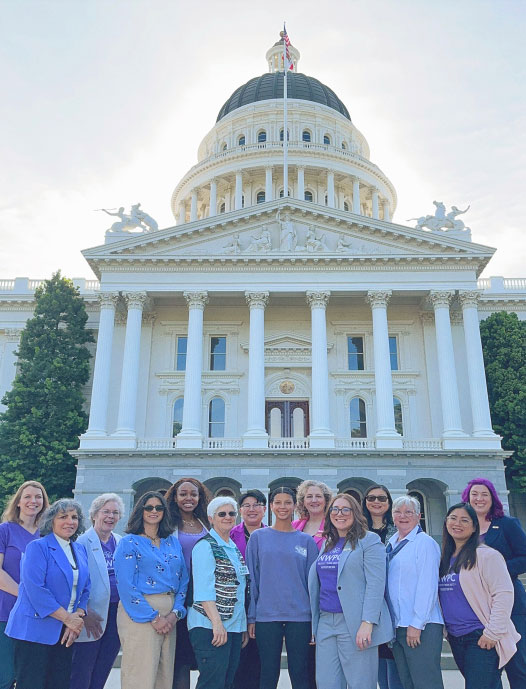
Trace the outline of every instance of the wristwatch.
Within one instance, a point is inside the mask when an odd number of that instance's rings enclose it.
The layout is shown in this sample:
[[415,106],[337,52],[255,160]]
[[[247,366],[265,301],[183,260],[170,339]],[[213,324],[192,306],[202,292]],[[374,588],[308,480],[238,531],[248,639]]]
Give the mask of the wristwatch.
[[176,609],[172,610],[172,611],[175,615],[178,621],[182,619],[182,613],[180,610]]

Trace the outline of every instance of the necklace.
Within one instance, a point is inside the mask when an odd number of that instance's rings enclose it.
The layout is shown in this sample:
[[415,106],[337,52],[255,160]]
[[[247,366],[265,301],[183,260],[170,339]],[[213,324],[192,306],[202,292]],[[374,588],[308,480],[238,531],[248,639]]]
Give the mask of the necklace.
[[143,535],[148,538],[151,542],[155,544],[159,541],[160,544],[160,537],[156,536],[158,535],[152,537],[148,534],[144,532],[143,531]]

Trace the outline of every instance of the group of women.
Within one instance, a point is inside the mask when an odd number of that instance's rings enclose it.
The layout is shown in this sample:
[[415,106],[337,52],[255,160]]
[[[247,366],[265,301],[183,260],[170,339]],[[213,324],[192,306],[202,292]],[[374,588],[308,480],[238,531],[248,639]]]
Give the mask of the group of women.
[[526,536],[517,519],[505,516],[494,486],[484,478],[470,480],[459,503],[449,508],[444,522],[442,548],[421,529],[419,502],[407,494],[393,501],[387,487],[375,484],[366,491],[362,505],[345,492],[334,496],[324,483],[306,480],[295,491],[283,486],[271,492],[272,527],[264,528],[266,498],[259,490],[246,491],[238,502],[227,496],[212,497],[198,479],[182,478],[165,494],[148,491],[137,500],[122,538],[113,531],[125,512],[121,498],[109,492],[94,499],[88,514],[92,525],[85,533],[80,503],[64,498],[49,506],[44,486],[32,480],[23,484],[8,503],[0,527],[0,689],[34,689],[103,689],[120,647],[122,689],[189,689],[191,669],[199,669],[197,689],[276,689],[284,640],[292,689],[382,689],[443,689],[440,659],[444,629],[467,689],[501,689],[501,668],[506,669],[511,689],[526,688],[526,593],[517,575],[526,572]]

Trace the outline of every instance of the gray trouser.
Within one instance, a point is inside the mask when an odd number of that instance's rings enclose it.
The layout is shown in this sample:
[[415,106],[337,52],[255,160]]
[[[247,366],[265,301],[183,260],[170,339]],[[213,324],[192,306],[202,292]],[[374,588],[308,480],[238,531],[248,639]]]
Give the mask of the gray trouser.
[[355,636],[350,634],[342,613],[329,613],[321,611],[316,636],[316,680],[318,689],[345,689],[346,685],[350,689],[376,689],[378,673],[378,647],[374,646],[362,651],[356,645]]
[[419,645],[414,648],[408,646],[406,640],[407,627],[400,627],[396,628],[396,639],[393,646],[393,652],[398,670],[404,689],[444,689],[440,664],[443,635],[443,625],[435,623],[428,623],[422,631]]

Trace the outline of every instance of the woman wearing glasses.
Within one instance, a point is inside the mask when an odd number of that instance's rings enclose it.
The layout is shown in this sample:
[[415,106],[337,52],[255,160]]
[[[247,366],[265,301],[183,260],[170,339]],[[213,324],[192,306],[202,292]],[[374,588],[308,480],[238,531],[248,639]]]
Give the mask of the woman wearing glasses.
[[[379,535],[384,546],[396,532],[392,517],[392,498],[386,486],[379,484],[370,486],[365,493],[362,505],[363,513],[366,518],[369,530]],[[380,689],[403,689],[392,651],[387,644],[380,644],[379,649],[379,663],[378,682]]]
[[384,598],[385,584],[385,550],[378,536],[367,530],[367,523],[356,500],[348,494],[339,494],[330,503],[328,513],[329,519],[324,532],[326,543],[316,562],[311,568],[309,576],[309,590],[311,602],[313,633],[316,643],[317,686],[326,689],[339,689],[343,686],[353,689],[376,689],[378,674],[378,645],[390,641],[393,637],[393,629],[389,612]]
[[171,689],[173,680],[173,669],[176,637],[175,628],[177,621],[186,615],[184,604],[188,583],[188,575],[181,547],[170,524],[165,500],[161,493],[150,491],[140,497],[129,519],[125,536],[121,539],[114,556],[114,564],[120,601],[117,616],[118,630],[122,646],[121,689]]
[[241,647],[248,639],[245,606],[246,583],[248,570],[241,553],[230,537],[230,531],[235,524],[237,513],[237,503],[232,497],[216,497],[208,504],[207,512],[211,527],[210,532],[195,545],[192,554],[193,603],[188,610],[188,626],[190,639],[197,661],[199,672],[197,689],[228,689],[232,686],[239,661]]

